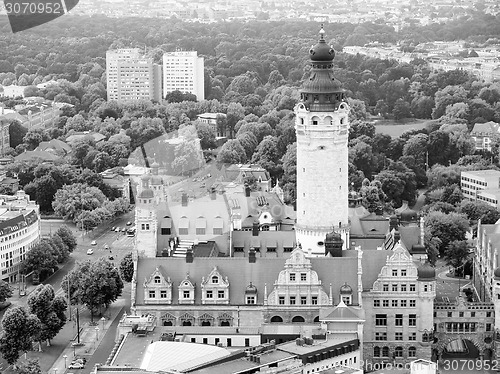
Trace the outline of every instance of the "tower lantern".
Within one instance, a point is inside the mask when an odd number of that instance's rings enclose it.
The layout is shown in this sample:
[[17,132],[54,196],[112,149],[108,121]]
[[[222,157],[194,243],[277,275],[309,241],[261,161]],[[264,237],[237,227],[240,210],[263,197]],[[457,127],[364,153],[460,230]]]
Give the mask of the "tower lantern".
[[309,76],[303,83],[300,92],[300,102],[295,106],[297,145],[297,214],[296,235],[304,250],[313,256],[325,256],[324,241],[327,233],[331,232],[332,228],[341,235],[345,249],[349,242],[348,237],[349,228],[348,215],[348,123],[349,107],[345,100],[345,93],[339,81],[334,78],[332,69],[335,52],[326,42],[324,37],[325,31],[321,27],[319,40],[309,51],[311,70]]

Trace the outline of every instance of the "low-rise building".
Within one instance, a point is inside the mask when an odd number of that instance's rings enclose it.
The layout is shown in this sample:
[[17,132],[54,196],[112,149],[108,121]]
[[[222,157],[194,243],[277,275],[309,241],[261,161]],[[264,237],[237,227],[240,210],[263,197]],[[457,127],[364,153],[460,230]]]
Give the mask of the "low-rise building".
[[225,137],[226,135],[226,129],[221,127],[217,127],[217,117],[219,116],[223,116],[221,117],[226,118],[226,114],[222,113],[210,113],[206,112],[197,116],[198,120],[203,123],[205,123],[209,125],[216,136],[217,137]]
[[18,191],[15,196],[5,195],[0,195],[0,257],[1,279],[7,282],[15,282],[20,280],[20,264],[25,258],[30,249],[38,242],[40,235],[40,230],[39,207],[35,202],[30,200],[28,195],[23,191]]
[[491,151],[492,142],[494,138],[500,136],[500,124],[491,121],[486,123],[476,123],[472,131],[471,132],[471,136],[474,141],[476,150],[484,150]]
[[[474,201],[479,200],[478,195],[482,194],[486,190],[494,190],[500,188],[500,171],[496,170],[480,170],[476,171],[461,171],[461,188],[464,198],[470,201]],[[485,195],[482,201],[489,202],[490,196]],[[490,205],[494,205],[492,201]]]

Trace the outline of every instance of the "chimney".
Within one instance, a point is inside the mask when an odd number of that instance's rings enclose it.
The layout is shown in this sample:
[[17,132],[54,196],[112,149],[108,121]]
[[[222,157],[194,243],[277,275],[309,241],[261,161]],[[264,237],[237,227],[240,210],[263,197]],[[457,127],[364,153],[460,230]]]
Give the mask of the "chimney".
[[391,215],[389,219],[389,230],[392,231],[393,229],[397,230],[398,226],[398,219],[396,215]]
[[193,263],[194,258],[193,255],[193,250],[190,248],[188,248],[186,252],[186,263]]
[[303,338],[297,338],[296,341],[296,345],[299,346],[303,346],[304,344],[305,343]]
[[245,195],[246,197],[250,197],[250,194],[251,190],[249,186],[245,185]]
[[253,221],[252,232],[252,236],[259,236],[259,223],[255,221],[254,223]]
[[249,254],[248,255],[249,259],[249,263],[255,263],[256,261],[256,255],[255,250],[252,246],[249,250]]
[[398,230],[397,229],[394,233],[394,239],[395,243],[398,243],[399,242],[401,238],[400,234]]
[[188,206],[188,197],[187,193],[183,193],[181,198],[182,206]]

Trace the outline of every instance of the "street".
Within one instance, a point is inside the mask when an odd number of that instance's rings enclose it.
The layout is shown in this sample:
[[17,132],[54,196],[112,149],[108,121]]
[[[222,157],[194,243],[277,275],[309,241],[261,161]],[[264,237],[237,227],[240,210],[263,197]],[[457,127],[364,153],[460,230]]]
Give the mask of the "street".
[[[112,256],[117,267],[125,255],[132,251],[135,238],[128,236],[123,232],[110,231],[110,227],[128,228],[127,221],[134,222],[134,211],[131,211],[112,221],[103,225],[88,233],[84,234],[76,229],[75,225],[58,220],[41,220],[41,227],[42,237],[56,231],[60,226],[65,225],[71,229],[77,238],[77,247],[66,262],[51,276],[41,283],[53,285],[56,295],[66,296],[61,288],[62,278],[71,271],[77,262]],[[76,333],[74,318],[68,322],[54,339],[49,347],[43,347],[44,353],[29,352],[27,357],[40,357],[41,370],[46,373]],[[86,368],[92,368],[95,363],[104,363],[113,347],[116,329],[119,320],[119,316],[113,323],[99,346],[99,348],[93,357],[89,357]],[[12,304],[10,308],[14,306],[26,306],[28,296],[19,296],[19,285],[13,284],[14,295],[10,300]],[[126,305],[125,309],[128,314],[130,307],[130,284],[125,284],[122,298],[126,300]],[[84,308],[80,308],[80,318],[81,325],[90,321],[90,312]],[[0,355],[0,373],[8,372],[8,365]],[[91,255],[87,255],[87,251],[91,247],[95,252]],[[0,311],[0,320],[2,319],[7,309]],[[28,292],[34,289],[34,285],[28,285]],[[96,240],[96,245],[91,245],[92,240]],[[104,249],[105,245],[109,246],[108,250]],[[122,309],[120,316],[124,313]]]

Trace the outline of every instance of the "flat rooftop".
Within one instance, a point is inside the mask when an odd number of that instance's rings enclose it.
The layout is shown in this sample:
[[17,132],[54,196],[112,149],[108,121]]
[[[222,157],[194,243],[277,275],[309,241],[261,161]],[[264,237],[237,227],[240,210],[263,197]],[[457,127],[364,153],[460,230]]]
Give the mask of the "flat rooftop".
[[500,176],[500,171],[496,170],[479,170],[475,171],[463,171],[462,170],[461,175],[467,174],[468,175],[472,175],[478,177],[498,176]]
[[342,334],[337,337],[326,340],[314,340],[312,345],[303,344],[305,345],[297,345],[296,341],[292,341],[278,345],[276,348],[282,351],[288,352],[294,354],[301,355],[316,351],[322,349],[338,345],[345,344],[350,341],[357,339],[357,334],[354,333],[350,334]]

